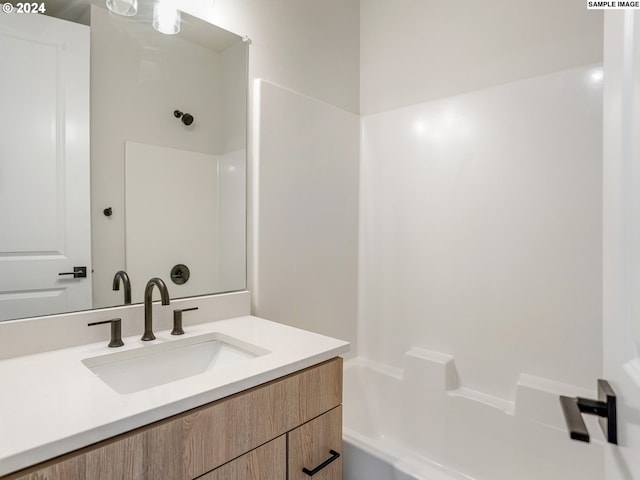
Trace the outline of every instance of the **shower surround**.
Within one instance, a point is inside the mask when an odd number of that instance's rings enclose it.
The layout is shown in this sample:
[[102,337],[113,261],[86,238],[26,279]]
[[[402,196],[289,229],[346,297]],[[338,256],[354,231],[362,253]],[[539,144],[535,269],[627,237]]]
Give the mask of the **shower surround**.
[[[362,117],[361,136],[360,235],[358,357],[345,373],[345,429],[349,449],[359,445],[369,452],[383,452],[379,445],[392,445],[387,465],[414,457],[444,465],[449,478],[505,479],[515,478],[601,478],[603,453],[598,436],[590,445],[573,443],[565,432],[557,394],[592,396],[601,365],[601,332],[602,68],[592,64]],[[440,477],[414,466],[414,476],[398,477],[429,480]],[[369,413],[374,430],[362,428]]]
[[398,369],[359,358],[345,362],[344,383],[344,479],[349,480],[536,480],[544,479],[601,480],[603,476],[604,440],[595,418],[587,418],[592,444],[570,441],[564,427],[564,420],[558,402],[558,393],[573,396],[591,397],[595,392],[525,374],[521,375],[517,382],[515,400],[509,401],[463,387],[457,382],[455,360],[452,356],[414,347],[406,354],[403,369]]
[[602,257],[602,71],[600,65],[588,65],[364,117],[362,123],[360,230],[360,295],[359,355],[399,368],[405,353],[415,346],[454,355],[461,385],[501,398],[512,399],[519,374],[527,373],[592,389],[601,367]]

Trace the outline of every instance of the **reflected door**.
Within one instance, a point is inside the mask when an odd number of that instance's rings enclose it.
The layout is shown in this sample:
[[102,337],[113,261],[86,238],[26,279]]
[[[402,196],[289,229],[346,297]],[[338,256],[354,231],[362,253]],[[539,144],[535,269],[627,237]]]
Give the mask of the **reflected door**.
[[[0,320],[91,308],[89,160],[89,28],[38,14],[1,14],[0,19],[0,98],[3,110],[0,120]],[[58,274],[73,272],[75,267],[86,267],[86,276]]]

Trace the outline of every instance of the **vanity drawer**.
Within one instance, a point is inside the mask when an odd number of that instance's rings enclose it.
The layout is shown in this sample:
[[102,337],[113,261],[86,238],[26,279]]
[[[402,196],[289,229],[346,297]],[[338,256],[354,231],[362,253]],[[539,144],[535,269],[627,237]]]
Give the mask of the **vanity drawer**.
[[[338,406],[330,411],[293,430],[287,434],[289,449],[288,457],[289,473],[289,480],[333,480],[342,480],[342,406]],[[318,472],[311,476],[314,470]],[[305,468],[308,473],[303,472]]]

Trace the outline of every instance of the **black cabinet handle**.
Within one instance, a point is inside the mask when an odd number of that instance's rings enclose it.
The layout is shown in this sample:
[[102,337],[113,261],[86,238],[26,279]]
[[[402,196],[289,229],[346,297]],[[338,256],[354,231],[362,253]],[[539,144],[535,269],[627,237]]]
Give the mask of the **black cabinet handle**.
[[312,470],[307,469],[306,467],[302,469],[303,473],[307,474],[309,477],[314,475],[340,457],[340,453],[333,450],[330,450],[331,457],[318,466]]
[[73,267],[74,271],[72,272],[62,272],[58,274],[59,276],[68,275],[73,275],[73,278],[86,278],[87,276],[87,268],[86,266],[74,267],[76,266]]

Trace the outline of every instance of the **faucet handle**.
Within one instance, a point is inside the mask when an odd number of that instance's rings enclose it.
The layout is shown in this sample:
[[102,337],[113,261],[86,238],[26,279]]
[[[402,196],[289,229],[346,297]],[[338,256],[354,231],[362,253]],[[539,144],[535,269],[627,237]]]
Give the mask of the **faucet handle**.
[[182,327],[182,313],[184,312],[198,310],[198,307],[190,307],[192,308],[179,309],[175,309],[173,313],[173,329],[171,332],[172,335],[181,335],[185,333]]
[[111,338],[108,347],[120,347],[124,345],[121,335],[121,318],[116,318],[108,320],[102,321],[89,323],[88,326],[100,325],[110,323],[111,325]]

